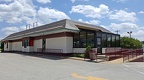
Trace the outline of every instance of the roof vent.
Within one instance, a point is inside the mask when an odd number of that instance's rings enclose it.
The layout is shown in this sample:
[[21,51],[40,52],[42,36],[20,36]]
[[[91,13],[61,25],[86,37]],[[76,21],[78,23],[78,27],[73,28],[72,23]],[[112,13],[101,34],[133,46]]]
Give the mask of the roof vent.
[[27,24],[26,26],[26,30],[36,27],[38,27],[38,22],[34,22],[31,26],[31,24]]

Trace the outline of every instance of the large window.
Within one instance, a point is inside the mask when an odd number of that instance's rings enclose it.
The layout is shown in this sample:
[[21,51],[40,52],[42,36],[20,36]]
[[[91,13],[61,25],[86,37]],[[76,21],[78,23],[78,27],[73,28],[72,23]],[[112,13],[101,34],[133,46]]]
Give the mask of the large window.
[[101,32],[97,32],[89,30],[82,29],[79,33],[75,33],[73,39],[73,47],[76,48],[85,48],[90,45],[90,46],[94,47],[98,46],[97,47],[101,46],[99,47],[120,47],[120,36],[115,34],[105,33]]
[[101,32],[97,32],[97,37],[101,37],[102,36]]
[[107,40],[106,33],[103,33],[102,36],[102,47],[107,47]]
[[107,34],[107,47],[111,47],[111,34]]
[[94,33],[95,32],[87,31],[87,46],[95,47],[93,46],[95,46]]
[[120,36],[118,35],[116,35],[116,47],[120,47]]
[[79,46],[80,41],[79,40],[79,32],[78,34],[74,34],[74,38],[73,36],[74,40],[73,44],[75,48],[78,48]]
[[73,39],[74,37],[74,41],[73,44],[75,48],[84,48],[90,45],[90,46],[94,47],[95,46],[95,42],[94,37],[95,36],[94,31],[82,30],[81,29],[80,33],[75,33]]
[[86,47],[86,31],[85,30],[81,30],[80,35],[80,47]]
[[113,35],[112,36],[112,47],[115,47],[116,45],[116,41],[115,37],[117,36]]

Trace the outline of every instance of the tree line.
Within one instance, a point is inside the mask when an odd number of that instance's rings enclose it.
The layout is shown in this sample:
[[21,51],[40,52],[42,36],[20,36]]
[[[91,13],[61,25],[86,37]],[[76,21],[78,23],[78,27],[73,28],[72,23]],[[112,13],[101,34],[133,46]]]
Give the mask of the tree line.
[[143,45],[144,41],[142,42],[137,39],[126,37],[121,37],[120,41],[121,47],[122,48],[132,48],[133,49],[142,48],[142,43]]

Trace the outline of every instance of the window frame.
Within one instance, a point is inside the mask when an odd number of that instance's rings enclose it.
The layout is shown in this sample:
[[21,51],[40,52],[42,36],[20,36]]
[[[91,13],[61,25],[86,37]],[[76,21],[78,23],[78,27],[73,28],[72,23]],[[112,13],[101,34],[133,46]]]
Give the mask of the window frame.
[[[82,30],[86,31],[86,43],[86,47],[84,47],[80,46],[81,42],[80,37],[80,32],[78,33],[74,33],[73,35],[73,48],[86,48],[88,46],[88,42],[87,41],[88,41],[88,37],[87,36],[88,36],[88,32],[93,32],[94,34],[94,47],[91,48],[97,48],[97,38],[101,38],[101,46],[102,48],[115,47],[120,47],[120,35],[119,34],[109,33],[100,31],[88,30],[84,29],[80,29],[81,32]],[[74,45],[75,39],[74,41],[75,37],[74,35],[77,34],[78,34],[79,38],[78,36],[79,41],[78,39],[79,43],[78,46],[74,46],[75,44]],[[106,42],[104,44],[103,42],[103,34],[107,35],[106,36],[106,40],[105,38]],[[113,42],[112,37],[114,34],[115,38],[114,44],[113,44],[112,40]],[[116,36],[119,36],[119,40],[117,41],[118,43],[117,45],[116,41]],[[108,37],[110,34],[110,40],[108,44]],[[98,33],[101,33],[99,36]],[[110,44],[110,46],[107,45]]]
[[[88,32],[92,32],[94,35],[94,46],[91,48],[95,48],[96,44],[95,46],[95,31],[83,29],[82,30],[81,28],[79,33],[74,33],[73,36],[73,48],[86,48],[88,46],[87,39],[88,41],[87,34]],[[81,44],[80,33],[81,31],[85,31],[86,33],[85,37],[86,35],[86,46],[85,47],[81,46]],[[79,39],[78,42],[79,40],[79,45],[77,46],[75,46],[75,42],[74,44],[75,40],[74,41],[75,37],[74,35],[77,34],[79,35]]]

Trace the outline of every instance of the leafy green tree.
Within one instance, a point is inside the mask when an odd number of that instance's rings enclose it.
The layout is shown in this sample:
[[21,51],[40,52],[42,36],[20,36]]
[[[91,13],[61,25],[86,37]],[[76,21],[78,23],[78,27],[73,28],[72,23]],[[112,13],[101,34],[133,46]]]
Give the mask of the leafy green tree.
[[142,44],[144,44],[144,41],[142,41]]
[[142,43],[138,40],[133,38],[125,37],[121,37],[121,47],[124,48],[131,48],[135,49],[138,48],[142,48]]

